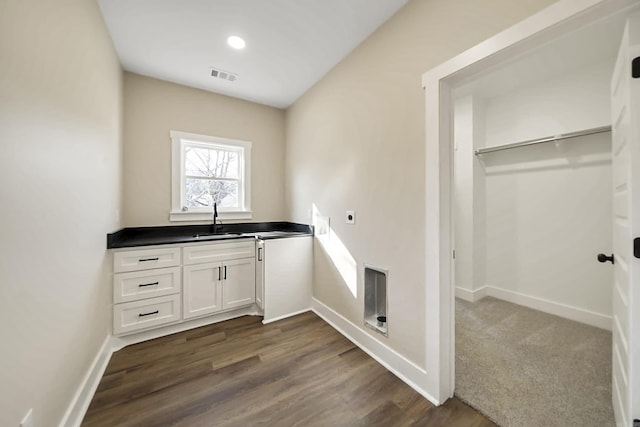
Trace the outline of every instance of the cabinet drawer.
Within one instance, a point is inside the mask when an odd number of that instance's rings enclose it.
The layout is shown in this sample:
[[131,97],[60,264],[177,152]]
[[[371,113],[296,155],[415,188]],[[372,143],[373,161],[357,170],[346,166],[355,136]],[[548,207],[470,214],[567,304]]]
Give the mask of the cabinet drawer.
[[247,241],[238,242],[188,246],[183,248],[183,265],[189,265],[229,260],[232,259],[255,257],[255,240],[245,240]]
[[114,274],[113,279],[114,303],[120,303],[172,294],[181,292],[181,271],[180,267],[171,267],[167,268]]
[[116,252],[114,254],[114,271],[115,273],[158,268],[180,266],[180,248],[157,248],[155,249],[150,249]]
[[119,335],[171,323],[180,320],[181,316],[180,294],[171,295],[114,305],[114,335]]

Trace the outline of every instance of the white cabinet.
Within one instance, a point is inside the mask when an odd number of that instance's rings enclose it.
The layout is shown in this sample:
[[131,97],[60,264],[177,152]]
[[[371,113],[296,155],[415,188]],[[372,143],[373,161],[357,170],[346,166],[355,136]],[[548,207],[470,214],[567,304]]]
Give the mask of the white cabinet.
[[113,335],[120,335],[139,331],[181,321],[181,301],[180,248],[171,247],[169,248],[156,248],[114,252],[113,297]]
[[183,315],[184,319],[188,319],[218,312],[222,309],[222,286],[221,281],[222,277],[221,272],[222,267],[221,263],[206,263],[194,265],[183,266],[184,283],[183,300]]
[[258,263],[256,276],[263,279],[256,284],[256,294],[262,297],[262,301],[264,316],[263,322],[268,323],[306,311],[311,308],[312,290],[312,276],[313,266],[312,261],[313,242],[311,236],[264,240],[258,243]]
[[255,251],[255,241],[253,240],[246,240],[222,243],[218,243],[189,246],[183,247],[183,265],[201,264],[202,263],[235,259],[254,257]]
[[263,311],[265,323],[287,317],[310,309],[312,288],[312,236],[305,236],[261,241],[246,239],[218,242],[209,242],[115,250],[113,257],[113,335],[124,335],[222,313],[250,307],[254,304]]
[[122,303],[147,298],[155,297],[180,293],[181,274],[180,267],[170,267],[168,268],[156,269],[114,274],[113,289],[114,293],[113,298],[114,303]]
[[180,266],[180,247],[171,247],[169,248],[158,248],[135,250],[131,250],[114,253],[114,272],[116,273],[166,267]]
[[209,315],[227,310],[250,306],[255,302],[255,241],[251,239],[201,244],[190,244],[115,251],[113,257],[113,335],[122,335],[138,332]]
[[249,305],[255,303],[255,260],[254,257],[225,261],[223,265],[223,288],[222,293],[223,297],[223,309],[229,309]]
[[263,299],[264,301],[264,268],[263,264],[264,260],[264,240],[257,240],[256,245],[256,268],[255,295],[256,306],[263,311],[264,307]]
[[215,313],[221,311],[250,305],[255,302],[255,245],[253,240],[239,242],[211,244],[185,247],[183,251],[183,319],[189,319]]
[[114,305],[114,335],[120,335],[160,326],[176,322],[180,320],[180,294],[176,294],[166,296],[140,300]]

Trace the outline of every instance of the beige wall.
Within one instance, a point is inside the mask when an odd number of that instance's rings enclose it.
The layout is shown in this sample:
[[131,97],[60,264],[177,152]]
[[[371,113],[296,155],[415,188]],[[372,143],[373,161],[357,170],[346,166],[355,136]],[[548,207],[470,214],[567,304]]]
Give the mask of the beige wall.
[[[422,73],[554,2],[550,0],[529,0],[525,1],[497,0],[479,2],[474,0],[412,0],[291,107],[287,112],[287,201],[292,220],[306,223],[313,203],[322,214],[331,217],[331,226],[357,261],[359,280],[357,298],[350,296],[327,254],[317,245],[315,255],[314,296],[361,328],[363,311],[362,278],[363,263],[389,268],[388,314],[389,338],[380,338],[404,356],[422,366],[425,358],[424,297],[424,113],[424,96],[421,86]],[[345,210],[356,210],[356,225],[346,225],[344,219]]]
[[[228,138],[252,141],[252,199],[253,221],[273,221],[285,219],[284,184],[284,111],[279,109],[125,72],[124,87],[124,109],[125,113],[124,134],[124,226],[139,226],[168,225],[171,205],[171,142],[168,131],[175,130]],[[173,225],[185,224],[180,222]]]
[[115,216],[120,204],[121,125],[121,70],[96,2],[83,0],[40,1],[39,0],[3,1],[0,10],[0,213],[0,342],[0,426],[17,426],[30,407],[36,427],[58,425],[96,354],[110,332],[110,290],[105,235],[119,227]]

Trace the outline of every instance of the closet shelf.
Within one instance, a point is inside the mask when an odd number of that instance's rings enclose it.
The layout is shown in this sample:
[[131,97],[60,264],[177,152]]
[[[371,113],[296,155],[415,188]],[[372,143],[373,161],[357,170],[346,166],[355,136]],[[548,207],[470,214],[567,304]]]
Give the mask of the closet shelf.
[[583,136],[607,132],[611,131],[611,126],[604,126],[557,135],[543,138],[530,140],[490,147],[475,149],[475,155],[479,155],[515,148],[549,142],[568,139]]

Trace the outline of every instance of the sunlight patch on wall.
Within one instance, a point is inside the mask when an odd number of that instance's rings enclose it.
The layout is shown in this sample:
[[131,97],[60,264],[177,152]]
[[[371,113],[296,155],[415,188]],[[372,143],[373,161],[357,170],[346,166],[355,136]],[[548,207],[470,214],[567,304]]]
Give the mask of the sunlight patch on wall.
[[340,274],[344,282],[355,299],[357,296],[357,263],[347,248],[335,232],[330,226],[329,217],[323,216],[318,210],[314,203],[312,206],[312,221],[314,228],[314,233],[315,237],[319,242]]

